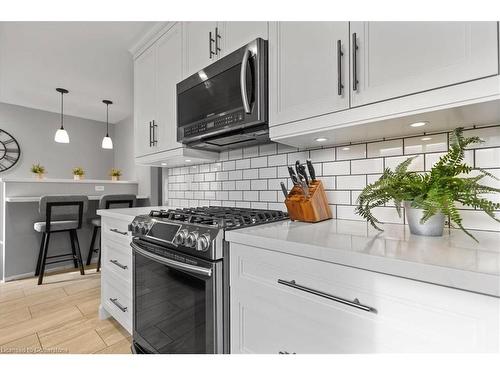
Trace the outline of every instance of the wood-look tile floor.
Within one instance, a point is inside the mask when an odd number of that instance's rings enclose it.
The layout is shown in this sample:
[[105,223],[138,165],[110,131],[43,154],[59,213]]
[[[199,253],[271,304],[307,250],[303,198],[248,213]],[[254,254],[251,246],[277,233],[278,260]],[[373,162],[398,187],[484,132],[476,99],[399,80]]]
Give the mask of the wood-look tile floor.
[[100,273],[96,273],[94,269],[87,269],[84,277],[77,271],[56,273],[45,276],[43,285],[38,286],[36,278],[0,283],[0,354],[12,353],[58,353],[83,354],[87,353],[130,354],[131,339],[130,334],[112,318],[101,321],[98,316],[98,308],[100,301]]

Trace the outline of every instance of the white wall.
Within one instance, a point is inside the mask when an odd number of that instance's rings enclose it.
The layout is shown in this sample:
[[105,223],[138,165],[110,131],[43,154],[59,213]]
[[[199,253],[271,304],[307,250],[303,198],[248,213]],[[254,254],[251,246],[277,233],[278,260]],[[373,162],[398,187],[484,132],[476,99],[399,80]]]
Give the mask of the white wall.
[[[0,103],[0,129],[7,131],[18,141],[21,149],[21,156],[16,165],[7,171],[0,173],[0,177],[31,177],[30,168],[33,163],[39,162],[47,168],[47,178],[72,178],[72,167],[82,166],[86,172],[86,179],[108,179],[108,173],[114,162],[114,150],[102,150],[101,145],[102,139],[105,134],[105,123],[67,116],[64,122],[70,137],[70,144],[61,144],[54,142],[54,135],[60,123],[60,118],[59,114],[8,104]],[[110,136],[113,137],[113,125],[110,125]]]
[[149,167],[139,166],[135,164],[134,149],[134,135],[133,116],[129,116],[129,117],[115,124],[113,141],[114,147],[114,153],[115,167],[121,169],[123,174],[121,179],[139,182],[139,189],[138,194],[143,195],[150,196],[151,192],[151,176]]

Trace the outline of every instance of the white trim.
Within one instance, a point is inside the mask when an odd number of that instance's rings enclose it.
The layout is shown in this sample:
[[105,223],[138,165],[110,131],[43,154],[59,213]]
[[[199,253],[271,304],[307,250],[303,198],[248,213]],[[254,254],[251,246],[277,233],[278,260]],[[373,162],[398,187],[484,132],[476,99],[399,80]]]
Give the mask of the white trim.
[[128,51],[132,54],[134,60],[138,57],[166,32],[177,22],[168,21],[164,22],[156,22],[134,45],[130,47]]

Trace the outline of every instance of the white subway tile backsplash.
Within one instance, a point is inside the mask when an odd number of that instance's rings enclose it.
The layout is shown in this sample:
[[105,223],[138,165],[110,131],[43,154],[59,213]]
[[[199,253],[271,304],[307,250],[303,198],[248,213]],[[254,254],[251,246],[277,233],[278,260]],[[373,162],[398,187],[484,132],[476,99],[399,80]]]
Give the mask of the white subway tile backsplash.
[[[395,169],[398,165],[412,156],[401,156],[399,157],[391,157],[385,158],[385,167],[390,169],[394,171]],[[424,171],[424,159],[423,155],[416,155],[415,159],[412,162],[408,168],[408,171]]]
[[265,157],[260,157],[252,158],[251,161],[251,167],[254,168],[267,167],[267,156],[263,156]]
[[[334,218],[363,221],[361,217],[355,214],[356,201],[361,191],[365,186],[378,180],[385,167],[393,169],[400,163],[413,155],[417,156],[409,169],[415,171],[429,170],[439,157],[445,153],[447,145],[447,137],[445,133],[422,136],[414,136],[406,138],[308,150],[298,150],[293,147],[277,144],[269,144],[233,150],[221,153],[219,162],[199,165],[171,168],[166,171],[165,184],[168,204],[177,207],[192,205],[222,205],[232,207],[245,207],[286,210],[280,182],[284,182],[289,192],[293,186],[286,166],[294,166],[297,159],[304,163],[309,157],[313,162],[317,176],[323,183]],[[500,126],[465,131],[466,136],[478,135],[487,141],[480,146],[465,152],[465,162],[472,166],[486,168],[491,173],[500,178]],[[460,207],[466,228],[500,231],[500,226],[484,214],[469,207]],[[403,223],[405,218],[399,218],[392,201],[384,207],[375,208],[374,212],[382,222],[393,223]],[[486,176],[481,182],[486,185],[500,188],[500,182]],[[490,200],[500,202],[500,195],[488,196]],[[474,169],[468,176],[475,176],[480,172]]]
[[363,189],[366,185],[366,175],[353,175],[351,176],[337,176],[336,179],[336,188],[340,190],[358,190]]
[[287,155],[285,154],[277,154],[279,155],[274,155],[268,156],[268,166],[279,166],[286,165],[287,163]]
[[350,162],[348,161],[339,161],[337,162],[323,163],[323,169],[322,173],[324,176],[335,175],[346,175],[350,174]]
[[251,183],[251,190],[266,190],[268,185],[267,184],[267,180],[263,179],[264,180],[252,180]]
[[382,173],[384,168],[384,163],[382,158],[377,158],[375,159],[365,159],[355,160],[351,161],[351,174],[357,174],[378,173]]
[[448,147],[448,140],[446,134],[438,134],[434,135],[424,135],[410,138],[406,138],[404,142],[404,153],[407,154],[428,153],[433,152],[443,152],[447,151]]
[[266,168],[260,168],[259,171],[259,178],[263,179],[268,178],[276,178],[277,176],[277,171],[276,167],[270,167]]
[[333,148],[325,148],[327,149],[311,150],[310,153],[310,157],[313,162],[322,162],[335,161],[335,149]]
[[352,145],[342,146],[336,147],[336,160],[351,160],[355,159],[366,158],[366,144],[360,144],[358,145]]
[[478,144],[474,144],[469,147],[470,148],[500,147],[500,127],[489,127],[485,128],[481,128],[470,130],[464,131],[464,136],[469,137],[478,136],[483,142]]
[[376,157],[397,156],[403,154],[403,142],[402,138],[397,140],[393,140],[385,141],[370,143],[367,146],[367,157],[371,158],[372,157]]
[[235,167],[237,169],[245,169],[250,168],[250,159],[242,159],[240,160],[236,160]]
[[475,150],[475,166],[479,168],[496,168],[500,167],[500,147],[495,148],[479,149]]

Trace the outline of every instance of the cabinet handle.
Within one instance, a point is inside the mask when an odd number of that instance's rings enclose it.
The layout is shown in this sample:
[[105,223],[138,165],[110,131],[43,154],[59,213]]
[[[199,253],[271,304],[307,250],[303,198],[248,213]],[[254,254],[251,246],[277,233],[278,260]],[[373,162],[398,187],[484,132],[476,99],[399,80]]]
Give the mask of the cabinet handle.
[[213,54],[214,56],[215,54],[212,50],[212,44],[215,40],[212,37],[212,33],[210,30],[209,35],[209,59],[211,59]]
[[121,305],[121,303],[119,303],[117,298],[109,298],[109,300],[123,312],[126,312],[128,308],[125,306]]
[[357,52],[358,48],[357,41],[357,34],[353,32],[352,36],[352,40],[353,60],[353,90],[356,91],[358,90],[358,86],[357,67]]
[[219,51],[221,51],[220,47],[219,49],[219,44],[218,42],[221,37],[219,33],[218,32],[218,27],[216,27],[215,30],[215,55],[217,56],[219,55]]
[[109,261],[109,262],[115,265],[124,270],[128,269],[129,268],[125,265],[123,265],[119,262],[116,260],[112,259],[110,260]]
[[342,83],[342,56],[343,58],[342,45],[341,40],[337,40],[337,64],[338,84],[338,96],[342,96],[343,87],[344,87]]
[[288,281],[280,279],[278,279],[278,284],[280,284],[296,289],[324,298],[362,310],[368,312],[377,313],[377,310],[369,306],[361,304],[357,298],[352,301],[339,297],[338,297],[300,285],[295,282],[295,280]]
[[124,232],[114,228],[110,229],[111,232],[114,232],[119,234],[126,235],[128,234],[128,232]]
[[157,129],[158,125],[155,122],[155,120],[152,121],[153,137],[153,146],[157,146],[157,143],[158,141],[156,137],[157,133]]
[[149,125],[149,145],[151,148],[152,144],[152,123],[150,120]]
[[292,353],[285,351],[279,351],[278,354],[296,354],[296,352],[292,352]]

